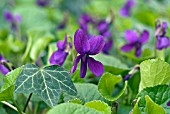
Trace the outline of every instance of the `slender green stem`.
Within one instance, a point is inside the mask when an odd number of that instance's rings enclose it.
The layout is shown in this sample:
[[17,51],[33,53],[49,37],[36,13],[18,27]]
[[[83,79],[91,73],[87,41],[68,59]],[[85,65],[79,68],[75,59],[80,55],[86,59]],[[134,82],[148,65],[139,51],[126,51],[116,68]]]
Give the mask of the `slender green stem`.
[[38,111],[39,105],[41,103],[37,102],[39,103],[36,103],[34,110],[34,114],[37,114],[37,109]]
[[9,103],[5,101],[2,101],[0,102],[8,106],[18,112],[17,108]]
[[17,109],[19,114],[23,114],[23,113],[19,107],[18,107],[17,103],[13,100],[13,102]]
[[31,98],[33,93],[30,93],[29,97],[28,98],[24,108],[23,111],[25,114],[26,109]]
[[118,102],[114,101],[113,101],[111,105],[112,114],[118,114]]

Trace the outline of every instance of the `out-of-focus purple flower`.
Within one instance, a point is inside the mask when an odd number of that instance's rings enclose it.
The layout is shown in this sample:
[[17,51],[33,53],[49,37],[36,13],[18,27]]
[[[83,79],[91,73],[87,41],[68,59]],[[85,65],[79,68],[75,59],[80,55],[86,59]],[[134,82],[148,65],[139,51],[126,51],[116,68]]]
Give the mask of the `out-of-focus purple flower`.
[[22,20],[22,19],[21,15],[17,14],[13,14],[9,11],[7,9],[4,13],[4,16],[6,20],[7,21],[11,24],[11,28],[14,30],[18,30],[18,25]]
[[48,6],[50,2],[50,0],[36,0],[37,5],[44,7],[44,6]]
[[102,51],[103,51],[104,54],[108,54],[108,51],[112,48],[113,42],[114,41],[110,38],[107,39],[109,40],[104,42],[106,42],[104,46]]
[[71,42],[67,42],[67,36],[66,34],[64,40],[59,40],[56,44],[56,45],[58,48],[58,50],[52,53],[52,54],[49,61],[50,61],[50,64],[57,64],[61,66],[64,62],[67,56],[69,51],[72,47],[70,43]]
[[170,99],[167,103],[167,106],[170,106]]
[[4,76],[5,75],[9,72],[11,71],[7,68],[6,67],[3,63],[4,61],[8,62],[7,61],[0,53],[0,70]]
[[87,68],[87,64],[92,73],[93,72],[96,76],[100,76],[104,71],[104,68],[101,62],[97,61],[93,58],[88,55],[95,55],[101,52],[105,44],[104,37],[100,35],[95,36],[93,35],[87,35],[85,31],[81,29],[79,29],[75,32],[74,39],[74,43],[76,51],[79,53],[77,57],[75,59],[74,64],[71,70],[71,74],[72,73],[76,70],[78,62],[81,60],[80,75],[81,78],[84,78],[86,74]]
[[161,23],[162,22],[157,21],[156,24],[156,28],[155,35],[157,39],[156,44],[157,49],[162,50],[163,48],[167,48],[170,44],[169,37],[165,36],[167,27],[167,22],[165,22],[165,21]]
[[120,15],[126,17],[126,16],[130,16],[131,12],[131,9],[134,5],[135,7],[136,2],[135,4],[135,0],[127,0],[125,4],[121,7],[120,11]]
[[64,13],[64,16],[62,21],[58,24],[57,29],[64,29],[66,26],[66,22],[67,24],[68,17],[67,13]]
[[109,24],[106,20],[102,20],[98,22],[100,23],[97,24],[97,28],[99,32],[100,35],[104,36],[106,44],[105,42],[105,45],[103,49],[103,53],[108,54],[108,52],[111,48],[113,43],[113,40],[111,38],[112,35],[110,29],[110,22]]
[[121,50],[126,52],[132,50],[132,48],[135,48],[136,50],[135,54],[138,58],[141,54],[142,50],[142,45],[148,41],[149,37],[149,32],[146,30],[144,30],[138,37],[138,33],[136,31],[130,30],[126,30],[125,33],[125,37],[128,42],[128,43],[122,46],[121,49]]
[[78,21],[81,29],[82,29],[87,32],[88,30],[88,24],[91,22],[93,22],[93,20],[91,16],[85,13],[83,13]]

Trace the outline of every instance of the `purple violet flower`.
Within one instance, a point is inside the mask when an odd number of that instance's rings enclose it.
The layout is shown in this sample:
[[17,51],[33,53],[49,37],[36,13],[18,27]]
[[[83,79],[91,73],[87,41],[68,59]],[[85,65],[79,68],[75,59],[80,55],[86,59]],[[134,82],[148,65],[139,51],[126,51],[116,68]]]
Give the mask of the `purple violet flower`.
[[104,37],[100,35],[95,36],[91,35],[88,36],[84,30],[80,29],[79,29],[75,32],[74,39],[74,43],[76,51],[79,53],[77,57],[75,59],[73,66],[71,70],[71,74],[72,73],[76,70],[78,62],[81,60],[80,75],[81,78],[84,78],[86,74],[87,68],[87,64],[92,73],[93,72],[96,76],[100,76],[104,71],[104,68],[102,63],[98,61],[97,61],[93,58],[89,56],[91,55],[95,55],[102,51],[103,48],[105,44]]
[[128,39],[128,43],[122,46],[121,49],[121,50],[126,52],[132,50],[132,48],[135,48],[136,50],[135,54],[138,58],[141,54],[142,50],[142,45],[148,41],[149,37],[149,32],[146,30],[143,31],[140,35],[139,37],[137,33],[138,32],[131,30],[126,30],[125,33],[125,37],[127,41]]
[[156,44],[156,48],[160,50],[164,49],[162,48],[167,48],[169,45],[170,44],[169,37],[165,36],[167,27],[167,22],[162,22],[162,23],[158,21],[157,20],[156,27],[155,35],[157,39]]
[[0,54],[0,70],[4,76],[5,75],[9,72],[11,71],[7,68],[6,67],[3,63],[4,61],[8,61]]
[[80,28],[87,32],[88,30],[88,25],[91,21],[93,24],[93,20],[91,16],[85,13],[83,13],[78,21],[79,21]]
[[170,99],[167,103],[167,106],[170,106]]
[[7,9],[4,13],[4,16],[7,22],[8,21],[11,25],[11,27],[12,29],[17,31],[18,29],[18,22],[19,24],[22,20],[22,19],[21,15],[17,14],[13,14],[9,11]]
[[131,9],[134,5],[135,7],[136,2],[135,4],[135,0],[127,0],[126,2],[120,10],[120,15],[125,17],[130,16],[131,12]]
[[42,7],[49,5],[50,1],[51,0],[36,0],[37,5],[41,6]]
[[58,50],[54,52],[53,52],[49,60],[50,62],[50,64],[57,64],[61,66],[64,62],[67,56],[69,51],[72,47],[70,42],[67,42],[67,36],[66,34],[64,40],[59,40],[56,44],[56,45],[58,48]]
[[109,29],[110,25],[111,24],[106,21],[106,20],[102,20],[98,22],[100,23],[97,24],[97,28],[99,32],[99,34],[105,37],[105,43],[106,41],[104,48],[103,49],[103,53],[108,54],[108,51],[112,48],[113,42],[112,38],[111,40],[111,35],[112,35],[110,30]]

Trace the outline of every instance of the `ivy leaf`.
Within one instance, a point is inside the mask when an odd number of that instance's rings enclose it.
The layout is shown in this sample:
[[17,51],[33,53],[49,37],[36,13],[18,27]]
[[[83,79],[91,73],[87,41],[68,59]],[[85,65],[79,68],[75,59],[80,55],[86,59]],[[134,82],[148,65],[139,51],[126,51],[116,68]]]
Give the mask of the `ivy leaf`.
[[70,74],[63,68],[56,65],[48,66],[41,69],[39,69],[36,65],[30,64],[26,64],[17,79],[16,82],[15,88],[15,92],[20,93],[25,93],[27,94],[32,93],[36,93],[40,98],[41,96],[42,100],[46,102],[51,107],[57,104],[59,99],[62,92],[63,91],[67,92],[67,93],[72,95],[76,95],[76,90],[70,78]]
[[0,92],[0,101],[7,100],[13,100],[14,98],[14,94],[13,96],[14,90],[14,85],[16,81],[16,79],[20,73],[23,67],[24,66],[22,66],[18,68],[14,70],[13,70],[7,74],[6,75],[4,78],[4,85],[1,87]]
[[101,112],[103,112],[103,114],[111,114],[111,110],[110,106],[107,106],[109,105],[99,100],[95,100],[93,101],[92,101],[85,103],[85,106],[96,109],[97,110]]
[[95,100],[104,100],[104,99],[100,94],[97,89],[97,86],[93,84],[87,83],[74,83],[75,86],[77,90],[77,96],[75,96],[69,95],[64,93],[64,101],[66,102],[72,99],[79,98],[81,101],[82,99],[83,104],[90,101]]
[[141,80],[139,88],[139,92],[140,91],[145,88],[148,87],[152,87],[156,85],[163,84],[167,84],[170,80],[170,65],[167,63],[159,59],[149,59],[151,60],[147,60],[143,61],[140,65],[141,79]]
[[152,101],[148,95],[145,96],[146,104],[145,113],[148,114],[166,114],[164,109],[160,106]]
[[129,69],[126,64],[124,64],[118,59],[112,56],[101,54],[99,54],[92,57],[95,58],[95,59],[100,61],[104,65],[105,71],[116,74],[119,74],[125,71],[128,71]]
[[[161,105],[167,102],[170,98],[170,93],[169,95],[170,91],[170,87],[167,85],[159,85],[152,87],[148,87],[142,90],[137,96],[138,97],[142,98],[141,99],[139,103],[140,103],[140,107],[143,107],[144,108],[146,103],[145,98],[146,95],[148,95],[156,104]],[[167,105],[166,107],[168,107]]]
[[[116,76],[110,73],[106,73],[104,74],[103,74],[100,80],[98,85],[98,89],[101,95],[106,99],[110,101],[114,101],[118,99],[124,92],[127,86],[127,80],[124,84],[122,90],[117,90],[115,89],[115,85],[122,81],[122,77],[120,76]],[[115,90],[117,91],[114,91]]]
[[60,104],[56,106],[49,110],[47,114],[57,114],[55,113],[60,114],[103,114],[103,113],[96,110],[92,108],[87,107],[79,104],[73,103],[63,103],[61,104]]

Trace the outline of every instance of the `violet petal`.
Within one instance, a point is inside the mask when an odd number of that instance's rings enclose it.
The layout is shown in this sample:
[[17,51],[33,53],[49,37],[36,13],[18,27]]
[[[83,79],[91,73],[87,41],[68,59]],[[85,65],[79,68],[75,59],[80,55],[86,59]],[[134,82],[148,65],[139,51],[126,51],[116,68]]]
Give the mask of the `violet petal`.
[[67,37],[66,34],[64,40],[60,40],[57,42],[57,46],[59,50],[63,50],[63,52],[66,47],[67,43]]
[[167,48],[168,47],[170,43],[169,42],[169,38],[165,36],[163,37],[158,36],[156,44],[157,49],[161,49],[160,50],[164,48]]
[[127,41],[132,42],[136,42],[138,40],[138,36],[137,32],[136,32],[132,30],[129,29],[125,31],[125,37]]
[[132,43],[128,44],[126,44],[121,47],[121,50],[127,52],[131,50],[132,50],[132,49],[134,46],[134,44]]
[[75,34],[74,37],[74,42],[75,48],[78,53],[83,55],[87,52],[89,51],[90,47],[90,46],[87,35],[86,36],[86,32],[81,29],[78,29]]
[[76,57],[74,61],[74,63],[70,72],[73,73],[74,73],[80,60],[82,56],[83,55],[80,55]]
[[13,20],[13,16],[11,12],[7,10],[4,12],[4,16],[7,21],[12,21]]
[[15,14],[14,16],[14,20],[17,22],[21,22],[22,20],[22,16],[19,14]]
[[58,50],[54,52],[51,56],[49,62],[50,60],[50,64],[57,64],[61,66],[64,62],[68,54],[69,53],[62,51]]
[[104,68],[102,63],[98,61],[97,62],[94,58],[90,57],[88,59],[88,66],[92,73],[93,72],[96,76],[100,76],[104,71]]
[[83,78],[85,77],[87,69],[87,61],[88,57],[86,56],[85,56],[81,58],[81,62],[80,73],[80,77]]
[[139,44],[136,46],[136,50],[135,54],[138,58],[141,54],[142,52],[142,47],[141,46],[143,45]]
[[1,71],[3,75],[5,75],[9,72],[10,72],[8,68],[7,68],[2,64],[0,64],[0,71]]
[[89,38],[90,49],[88,53],[88,54],[93,55],[97,54],[102,51],[103,47],[104,47],[105,43],[104,37],[100,35],[96,35],[98,36],[91,36],[90,40]]
[[144,43],[146,43],[148,41],[149,37],[149,32],[146,30],[144,30],[141,35],[139,39],[139,42]]

